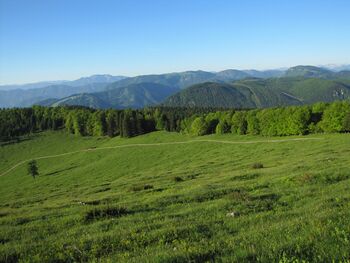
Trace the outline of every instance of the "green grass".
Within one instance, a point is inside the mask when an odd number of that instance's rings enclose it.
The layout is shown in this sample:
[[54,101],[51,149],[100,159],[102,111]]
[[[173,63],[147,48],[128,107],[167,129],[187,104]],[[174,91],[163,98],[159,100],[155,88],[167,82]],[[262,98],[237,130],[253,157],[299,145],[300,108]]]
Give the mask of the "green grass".
[[[182,144],[119,148],[82,152],[54,158],[37,160],[40,174],[35,180],[26,174],[26,165],[22,165],[0,178],[0,262],[64,262],[89,261],[134,262],[201,262],[205,261],[234,262],[258,261],[263,262],[296,262],[302,260],[313,262],[350,262],[350,134],[309,135],[305,138],[324,138],[320,140],[290,141],[271,143],[237,144],[225,144],[209,142],[196,142]],[[71,136],[61,132],[46,132],[32,137],[19,143],[0,146],[0,174],[21,161],[41,156],[52,155],[96,147],[105,147],[129,144],[169,142],[196,140],[255,141],[286,139],[299,137],[267,138],[261,137],[226,135],[215,135],[200,137],[190,137],[175,133],[157,132],[129,139],[113,138],[87,138]],[[264,168],[254,169],[256,163],[262,164]]]

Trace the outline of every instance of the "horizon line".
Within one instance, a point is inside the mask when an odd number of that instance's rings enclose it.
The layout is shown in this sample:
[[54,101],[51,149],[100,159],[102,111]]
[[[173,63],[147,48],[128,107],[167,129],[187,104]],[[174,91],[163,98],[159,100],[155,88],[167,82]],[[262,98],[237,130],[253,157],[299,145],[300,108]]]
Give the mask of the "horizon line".
[[277,70],[284,71],[290,68],[298,66],[310,66],[324,68],[331,70],[330,67],[350,66],[350,62],[348,63],[332,63],[324,64],[320,65],[320,64],[316,65],[312,64],[299,64],[292,66],[286,66],[270,68],[258,69],[257,68],[241,69],[233,67],[220,70],[207,70],[199,69],[183,70],[167,72],[150,73],[136,74],[130,74],[132,75],[124,74],[102,73],[93,74],[89,75],[87,74],[77,78],[67,79],[42,80],[22,82],[20,83],[0,83],[0,86],[17,86],[35,84],[39,83],[52,82],[66,82],[75,81],[84,78],[88,78],[94,76],[104,76],[106,75],[114,77],[121,77],[130,78],[139,76],[154,75],[172,74],[188,72],[194,72],[199,71],[215,73],[221,72],[227,70],[249,71],[251,70],[262,71]]

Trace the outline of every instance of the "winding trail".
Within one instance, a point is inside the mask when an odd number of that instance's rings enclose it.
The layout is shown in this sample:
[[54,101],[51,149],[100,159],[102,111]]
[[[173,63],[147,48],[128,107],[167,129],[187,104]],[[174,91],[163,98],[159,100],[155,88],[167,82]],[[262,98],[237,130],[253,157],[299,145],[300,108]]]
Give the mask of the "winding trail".
[[112,146],[93,148],[84,149],[65,153],[55,155],[51,155],[35,157],[22,161],[16,164],[4,172],[0,174],[0,177],[5,175],[9,173],[16,168],[32,160],[36,160],[53,158],[85,152],[90,152],[102,150],[122,148],[135,147],[140,147],[159,146],[166,145],[187,144],[199,142],[230,144],[244,144],[267,143],[274,143],[294,141],[318,140],[321,140],[325,138],[294,138],[290,139],[267,140],[245,141],[236,141],[214,140],[200,140],[202,139],[195,140],[191,140],[180,142],[170,142],[160,143],[138,144],[131,144]]

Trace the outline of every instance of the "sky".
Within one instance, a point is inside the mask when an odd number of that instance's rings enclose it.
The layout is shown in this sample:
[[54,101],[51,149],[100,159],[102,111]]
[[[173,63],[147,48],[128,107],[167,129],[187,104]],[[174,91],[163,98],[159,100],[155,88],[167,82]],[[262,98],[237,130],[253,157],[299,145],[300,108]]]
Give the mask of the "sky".
[[301,65],[350,64],[350,0],[173,0],[94,0],[0,0],[0,84],[24,83],[51,80],[74,79],[95,74],[106,74],[130,76],[191,70],[217,71],[231,68],[238,69],[268,69]]

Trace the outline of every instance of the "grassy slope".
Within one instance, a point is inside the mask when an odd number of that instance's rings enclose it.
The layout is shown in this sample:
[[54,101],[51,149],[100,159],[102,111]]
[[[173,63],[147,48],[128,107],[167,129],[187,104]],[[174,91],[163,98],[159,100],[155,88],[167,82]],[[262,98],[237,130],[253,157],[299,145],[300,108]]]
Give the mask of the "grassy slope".
[[[0,261],[23,259],[34,261],[76,261],[96,258],[131,261],[173,261],[221,259],[225,261],[248,261],[257,260],[269,262],[277,258],[301,258],[319,262],[350,259],[350,233],[350,135],[315,135],[306,137],[322,137],[326,139],[315,141],[295,141],[274,143],[242,144],[218,144],[207,142],[200,142],[188,144],[122,148],[82,153],[38,161],[40,176],[35,180],[26,174],[26,167],[22,166],[0,178]],[[38,156],[49,155],[89,148],[139,143],[182,141],[193,139],[211,139],[239,141],[266,140],[260,137],[225,135],[193,138],[173,133],[158,132],[130,139],[86,138],[75,137],[58,132],[41,134],[20,143],[0,147],[0,173],[22,160]],[[99,215],[98,209],[118,212],[119,207],[125,207],[128,212],[119,217]],[[265,169],[254,169],[250,166],[256,162],[264,163]],[[89,212],[95,210],[95,220],[89,220]],[[152,189],[141,190],[146,184],[153,185]],[[232,212],[236,213],[234,217],[226,215]],[[173,179],[180,176],[182,181]]]

